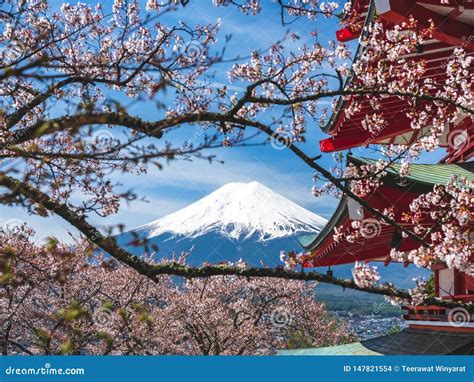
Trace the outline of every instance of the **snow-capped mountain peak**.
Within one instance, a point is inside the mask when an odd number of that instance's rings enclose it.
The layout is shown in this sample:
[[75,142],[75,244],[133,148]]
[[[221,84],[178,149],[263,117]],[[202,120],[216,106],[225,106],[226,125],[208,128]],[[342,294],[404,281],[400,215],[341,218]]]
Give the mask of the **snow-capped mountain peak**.
[[303,208],[259,183],[255,181],[247,183],[229,183],[194,203],[184,208],[136,229],[135,231],[145,232],[149,239],[165,233],[170,233],[176,236],[181,235],[190,238],[195,238],[211,232],[216,232],[233,239],[245,239],[253,237],[260,241],[290,236],[300,233],[319,232],[326,223],[325,219]]

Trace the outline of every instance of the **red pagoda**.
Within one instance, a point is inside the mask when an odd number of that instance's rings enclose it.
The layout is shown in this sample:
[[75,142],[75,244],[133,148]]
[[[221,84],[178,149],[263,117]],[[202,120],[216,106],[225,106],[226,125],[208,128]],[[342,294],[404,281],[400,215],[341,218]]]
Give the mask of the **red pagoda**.
[[[427,65],[426,75],[432,78],[435,83],[442,83],[446,77],[446,63],[456,48],[461,47],[470,55],[474,55],[474,1],[452,0],[444,3],[438,0],[379,0],[375,1],[365,0],[353,0],[351,23],[336,33],[338,41],[348,41],[359,37],[365,25],[371,24],[376,17],[388,26],[408,22],[409,17],[413,16],[421,27],[429,27],[431,20],[435,26],[431,39],[424,42],[419,52],[400,57],[409,60],[423,60]],[[387,126],[375,136],[365,129],[361,123],[370,109],[368,100],[365,107],[361,107],[358,113],[349,118],[345,117],[344,110],[348,101],[339,100],[337,110],[323,130],[332,136],[319,142],[321,152],[333,152],[373,144],[408,144],[415,141],[418,136],[423,133],[423,129],[413,130],[406,115],[407,101],[394,96],[381,99],[381,109],[387,116]],[[472,136],[474,132],[474,123],[471,116],[459,115],[457,121],[448,127],[440,143],[449,150],[444,162],[455,162],[466,161],[474,155],[474,139],[464,145],[449,147],[447,140],[451,131],[465,131],[467,136]],[[357,60],[363,49],[359,48],[354,60]],[[472,65],[469,72],[473,72]]]
[[[307,268],[345,264],[357,261],[379,261],[387,265],[392,261],[390,254],[392,247],[403,252],[418,248],[420,244],[409,238],[402,238],[393,226],[381,224],[376,218],[366,211],[354,200],[343,197],[332,217],[322,231],[312,240],[307,239],[304,244],[310,255],[304,264]],[[413,164],[410,168],[410,174],[401,179],[399,175],[400,165],[395,164],[388,168],[382,184],[370,195],[363,199],[378,211],[389,207],[398,217],[404,211],[409,210],[409,204],[420,195],[431,191],[436,184],[446,184],[453,175],[474,181],[474,161],[460,164],[449,163],[435,164]],[[434,270],[436,296],[441,298],[466,302],[474,301],[474,277],[446,267],[438,263]],[[405,307],[408,311],[405,317],[412,328],[448,329],[453,331],[453,326],[449,321],[449,309],[432,306],[428,307]],[[339,228],[342,232],[351,232],[352,222],[357,220],[368,223],[367,233],[355,240],[348,240],[344,234],[336,243],[333,237],[335,228]],[[356,166],[367,164],[374,160],[349,156],[347,161]],[[466,323],[461,327],[454,329],[474,333],[474,322]],[[401,221],[396,221],[399,225],[407,229],[412,229],[415,225]],[[433,220],[425,223],[430,226],[435,225]],[[471,317],[463,319],[472,321]]]
[[[445,63],[456,48],[461,46],[470,55],[474,55],[474,1],[451,0],[444,2],[437,0],[353,0],[348,24],[337,32],[337,39],[343,42],[358,38],[366,27],[376,18],[388,26],[398,25],[412,16],[418,21],[419,25],[428,27],[431,21],[435,27],[430,40],[425,41],[419,52],[405,56],[406,60],[424,60],[428,66],[427,75],[437,82],[442,82],[446,75]],[[379,261],[387,265],[392,261],[390,254],[392,247],[402,252],[417,248],[420,244],[409,238],[403,238],[392,226],[382,224],[353,200],[344,196],[326,227],[316,237],[305,238],[301,241],[307,252],[305,267],[333,266],[361,261]],[[474,354],[474,316],[463,309],[463,325],[457,325],[451,321],[452,309],[436,306],[407,306],[404,317],[409,328],[397,334],[398,338],[381,338],[360,343],[356,346],[343,345],[339,350],[311,349],[304,354]],[[474,124],[471,116],[459,114],[456,122],[447,127],[440,144],[447,149],[447,155],[437,164],[428,165],[416,164],[410,166],[410,174],[402,179],[399,175],[399,165],[390,166],[381,184],[374,193],[363,199],[380,212],[389,207],[399,212],[408,210],[411,202],[417,197],[432,190],[434,184],[446,184],[453,175],[463,176],[474,182],[474,162],[468,162],[474,155]],[[376,136],[363,128],[362,122],[370,107],[368,100],[353,117],[346,118],[344,110],[350,100],[339,100],[336,110],[323,130],[329,137],[320,141],[321,152],[334,152],[374,144],[409,144],[431,126],[426,126],[418,130],[412,129],[407,114],[407,101],[397,97],[388,97],[381,100],[381,107],[388,117],[386,127]],[[474,301],[474,277],[439,264],[433,269],[435,280],[435,293],[437,297],[468,303]],[[348,232],[354,220],[369,220],[377,224],[377,234],[364,236],[350,242],[344,238],[334,241],[334,228],[339,227]],[[405,346],[407,342],[427,343],[426,335],[434,335],[439,342],[446,341],[440,349],[422,350]],[[450,135],[453,131],[462,132],[466,138],[461,146],[449,144]],[[371,163],[370,159],[348,156],[348,162],[356,166]],[[406,229],[413,228],[408,222],[396,221]],[[354,60],[357,60],[363,48],[359,47]],[[346,86],[350,86],[350,77]],[[426,224],[436,224],[432,221]]]

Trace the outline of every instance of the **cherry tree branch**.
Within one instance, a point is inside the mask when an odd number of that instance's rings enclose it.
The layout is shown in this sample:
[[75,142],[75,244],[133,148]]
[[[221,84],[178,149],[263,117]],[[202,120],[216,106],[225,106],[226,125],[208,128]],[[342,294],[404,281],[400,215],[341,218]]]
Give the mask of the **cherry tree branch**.
[[[236,110],[234,109],[224,114],[212,112],[192,113],[184,114],[173,118],[165,119],[154,122],[145,121],[137,117],[131,116],[125,112],[115,113],[111,112],[87,114],[81,114],[63,117],[45,122],[39,122],[26,130],[17,132],[16,137],[11,137],[9,142],[17,144],[28,140],[32,137],[72,128],[76,129],[82,126],[94,124],[98,125],[103,124],[122,126],[127,127],[145,134],[151,137],[161,138],[166,129],[187,123],[220,122],[229,122],[243,127],[248,126],[253,127],[284,144],[297,156],[311,168],[318,172],[330,181],[340,190],[363,206],[369,212],[384,222],[407,234],[412,239],[425,246],[429,245],[425,240],[374,208],[366,201],[353,193],[343,180],[336,177],[310,157],[295,145],[263,123],[248,119],[235,117]],[[251,97],[249,92],[243,97]]]
[[[454,100],[443,97],[405,92],[371,89],[341,89],[292,98],[271,98],[252,95],[256,88],[265,83],[274,83],[269,79],[264,79],[247,87],[246,91],[231,109],[226,113],[202,112],[186,113],[177,117],[164,119],[156,121],[144,121],[140,118],[134,117],[122,111],[118,113],[110,112],[77,114],[72,116],[63,116],[51,120],[38,122],[31,126],[14,132],[15,138],[9,140],[16,144],[21,143],[38,136],[52,133],[73,127],[78,128],[82,126],[94,124],[108,124],[122,126],[151,132],[157,137],[157,131],[187,123],[200,122],[211,122],[224,121],[228,118],[234,116],[247,102],[261,104],[287,106],[339,96],[355,96],[372,95],[395,96],[413,98],[422,100],[442,102],[446,104],[452,105],[469,114],[474,114],[474,110]],[[11,128],[19,121],[26,111],[37,105],[50,95],[57,89],[72,83],[79,82],[95,83],[98,79],[69,78],[53,86],[44,93],[27,105],[8,117],[6,125]]]
[[449,98],[425,94],[379,89],[337,89],[339,90],[329,91],[286,99],[284,98],[273,98],[248,95],[246,101],[252,103],[277,105],[286,106],[298,104],[310,101],[315,101],[323,98],[341,96],[357,96],[370,95],[391,96],[395,96],[407,98],[412,98],[429,101],[436,101],[451,105],[452,105],[469,114],[474,114],[474,109],[468,107],[454,100]]

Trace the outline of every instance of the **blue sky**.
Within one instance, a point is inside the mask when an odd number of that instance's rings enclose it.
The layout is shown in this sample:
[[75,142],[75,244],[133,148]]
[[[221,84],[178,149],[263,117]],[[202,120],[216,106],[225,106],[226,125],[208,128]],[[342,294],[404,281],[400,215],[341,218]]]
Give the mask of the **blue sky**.
[[[277,150],[268,146],[217,149],[212,151],[224,164],[215,163],[211,164],[204,160],[196,160],[192,162],[173,161],[162,170],[153,169],[147,174],[138,176],[128,175],[118,175],[113,178],[124,184],[123,190],[133,189],[135,193],[148,199],[150,203],[134,202],[130,205],[123,205],[119,214],[105,219],[90,215],[90,221],[100,226],[108,226],[123,223],[127,230],[141,225],[188,205],[227,183],[238,181],[259,181],[284,196],[306,208],[325,217],[329,218],[337,203],[336,199],[329,197],[314,198],[311,194],[313,172],[306,165],[287,149]],[[224,40],[225,35],[232,34],[226,53],[227,57],[246,56],[254,49],[265,49],[273,42],[280,40],[288,28],[281,25],[279,15],[279,8],[270,0],[263,0],[263,12],[256,17],[243,15],[234,7],[212,7],[208,1],[194,0],[175,14],[167,15],[167,23],[174,23],[180,18],[191,25],[195,24],[214,23],[219,17],[222,21],[220,41]],[[18,219],[29,222],[37,231],[38,237],[54,236],[65,239],[68,231],[75,233],[72,227],[58,218],[44,218],[28,216],[24,210],[0,206],[0,220]],[[320,18],[315,21],[301,19],[291,25],[291,30],[298,32],[302,39],[297,42],[313,44],[315,39],[309,35],[312,30],[319,29],[319,42],[324,43],[333,38],[337,26],[336,21]],[[307,142],[302,146],[309,155],[317,155],[319,151],[319,142],[324,136],[317,125],[308,127]],[[149,120],[157,120],[157,110],[149,105],[139,104],[130,109],[132,113]],[[189,139],[196,127],[188,127],[171,135],[175,139],[181,141]],[[227,67],[223,66],[216,74],[216,81],[225,81],[224,74]],[[321,159],[320,163],[328,166],[333,162],[329,153]]]

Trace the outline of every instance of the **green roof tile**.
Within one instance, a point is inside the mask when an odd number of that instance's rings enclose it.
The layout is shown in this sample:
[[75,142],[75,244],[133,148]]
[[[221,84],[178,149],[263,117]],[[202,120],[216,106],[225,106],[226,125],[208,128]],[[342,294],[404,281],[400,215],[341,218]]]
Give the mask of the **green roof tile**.
[[290,350],[283,350],[278,352],[279,355],[365,355],[383,355],[380,353],[378,353],[364,347],[359,341],[354,343],[327,347],[315,348],[302,349]]
[[[469,181],[474,181],[474,161],[461,164],[412,164],[410,167],[410,173],[406,178],[414,182],[419,183],[427,187],[431,187],[435,184],[447,184],[452,176],[465,176]],[[332,231],[341,218],[346,212],[346,199],[344,196],[340,201],[336,211],[326,225],[319,234],[309,235],[299,238],[301,245],[307,250],[311,250],[318,246]],[[360,158],[349,156],[347,161],[357,164],[375,163],[376,160],[368,158]],[[393,164],[387,169],[388,177],[398,177],[398,173],[400,169],[400,164]]]
[[300,244],[303,248],[305,248],[311,244],[315,239],[318,235],[317,233],[313,234],[303,235],[297,238]]
[[[409,170],[409,174],[407,178],[413,181],[430,185],[439,184],[447,184],[453,175],[464,176],[469,180],[474,181],[474,162],[469,162],[461,165],[457,164],[445,164],[441,163],[435,164],[411,164]],[[397,175],[400,169],[401,165],[397,163],[391,165],[387,168],[387,172],[392,175]],[[366,158],[358,158],[350,157],[353,161],[358,162],[373,163],[377,160]]]

